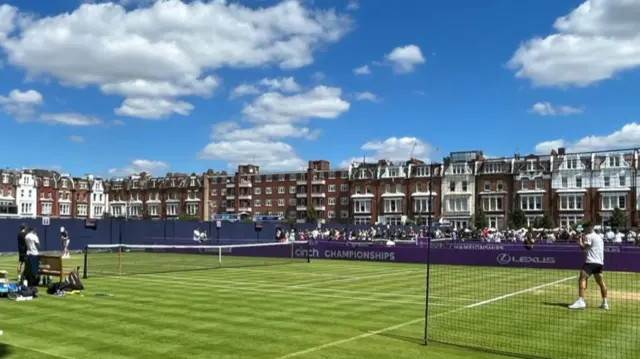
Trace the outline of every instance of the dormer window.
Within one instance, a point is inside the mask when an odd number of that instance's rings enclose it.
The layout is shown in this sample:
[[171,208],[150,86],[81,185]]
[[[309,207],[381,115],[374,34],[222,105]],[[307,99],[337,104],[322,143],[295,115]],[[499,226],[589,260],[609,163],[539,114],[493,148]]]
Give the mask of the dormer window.
[[175,179],[171,179],[171,186],[174,187],[176,186]]
[[44,178],[43,181],[43,185],[44,187],[48,187],[50,186],[50,182],[49,178]]
[[566,168],[569,169],[577,169],[578,167],[578,159],[574,158],[572,159],[568,159],[566,162]]
[[68,181],[67,179],[63,179],[62,182],[62,188],[67,188],[68,186]]
[[535,160],[528,160],[527,163],[527,171],[531,172],[535,171]]
[[464,165],[454,165],[452,169],[453,174],[464,174]]
[[2,177],[2,181],[5,185],[6,184],[9,182],[9,175],[7,174],[3,174]]
[[429,167],[424,166],[422,167],[417,167],[416,170],[416,176],[419,177],[425,177],[429,175],[428,171]]
[[398,177],[399,175],[399,170],[396,168],[392,168],[388,169],[388,176],[391,177]]
[[194,186],[196,185],[195,182],[195,178],[191,178],[190,181],[190,186]]
[[609,167],[620,167],[621,163],[620,158],[619,156],[616,156],[612,157],[608,157],[609,164]]
[[132,188],[136,189],[140,186],[139,185],[138,181],[133,181],[132,186]]

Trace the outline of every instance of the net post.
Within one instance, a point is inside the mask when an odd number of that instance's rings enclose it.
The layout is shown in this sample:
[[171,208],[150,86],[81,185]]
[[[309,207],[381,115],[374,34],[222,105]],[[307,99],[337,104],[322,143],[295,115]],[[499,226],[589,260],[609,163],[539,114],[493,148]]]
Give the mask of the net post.
[[89,254],[88,246],[85,246],[84,250],[83,265],[83,279],[87,279],[88,277],[88,252]]
[[220,265],[221,267],[222,265],[222,247],[218,247],[218,261]]
[[428,220],[427,246],[426,257],[426,282],[425,297],[424,320],[424,330],[423,345],[427,346],[428,342],[428,322],[429,306],[430,284],[430,264],[432,233],[432,217],[431,215],[433,203],[432,191],[433,173],[433,166],[434,165],[430,164],[429,173],[429,183],[428,188],[429,194],[428,201],[429,205]]
[[290,243],[290,260],[293,262],[295,259],[295,253],[294,251],[295,241]]
[[307,241],[306,246],[306,255],[307,263],[310,263],[311,253],[311,248],[310,241]]
[[118,275],[122,275],[122,269],[123,265],[122,260],[123,253],[122,252],[123,249],[121,243],[118,247]]

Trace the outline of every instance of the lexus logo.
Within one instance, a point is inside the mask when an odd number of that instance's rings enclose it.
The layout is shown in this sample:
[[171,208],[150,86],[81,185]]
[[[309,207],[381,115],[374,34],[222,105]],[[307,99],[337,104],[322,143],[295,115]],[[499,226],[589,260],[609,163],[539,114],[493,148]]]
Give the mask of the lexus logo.
[[502,253],[497,256],[497,262],[502,265],[506,265],[510,263],[511,263],[511,256],[508,254],[506,253]]

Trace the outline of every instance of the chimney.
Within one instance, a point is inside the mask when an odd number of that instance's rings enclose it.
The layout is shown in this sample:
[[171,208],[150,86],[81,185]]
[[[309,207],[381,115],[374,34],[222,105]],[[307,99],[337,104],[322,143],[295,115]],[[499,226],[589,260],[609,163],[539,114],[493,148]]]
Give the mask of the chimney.
[[566,151],[567,150],[563,147],[559,147],[561,148],[558,148],[558,155],[563,156],[565,155]]

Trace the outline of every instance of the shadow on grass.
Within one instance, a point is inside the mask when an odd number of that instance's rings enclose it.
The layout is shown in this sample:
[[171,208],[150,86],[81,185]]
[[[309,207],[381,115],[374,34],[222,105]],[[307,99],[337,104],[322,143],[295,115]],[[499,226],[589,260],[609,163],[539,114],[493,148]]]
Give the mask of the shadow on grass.
[[566,309],[571,305],[570,303],[556,302],[542,302],[541,304],[548,306],[562,307]]
[[0,343],[0,358],[8,358],[12,353],[12,347],[6,344],[2,343]]

